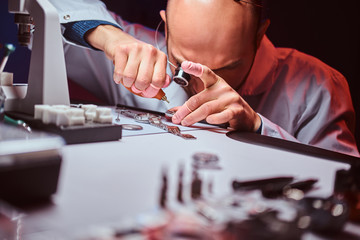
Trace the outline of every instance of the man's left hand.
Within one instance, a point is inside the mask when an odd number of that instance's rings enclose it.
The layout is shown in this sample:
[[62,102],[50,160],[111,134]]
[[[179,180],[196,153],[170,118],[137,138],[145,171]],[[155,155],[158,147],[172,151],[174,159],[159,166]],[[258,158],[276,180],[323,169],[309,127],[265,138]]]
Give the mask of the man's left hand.
[[184,71],[199,78],[204,84],[204,90],[191,97],[184,104],[184,105],[178,108],[172,119],[172,123],[189,126],[204,119],[211,124],[222,124],[228,122],[231,128],[244,131],[256,132],[261,124],[261,120],[259,116],[237,92],[223,79],[214,73],[211,69],[206,66],[188,61],[184,61],[181,66]]

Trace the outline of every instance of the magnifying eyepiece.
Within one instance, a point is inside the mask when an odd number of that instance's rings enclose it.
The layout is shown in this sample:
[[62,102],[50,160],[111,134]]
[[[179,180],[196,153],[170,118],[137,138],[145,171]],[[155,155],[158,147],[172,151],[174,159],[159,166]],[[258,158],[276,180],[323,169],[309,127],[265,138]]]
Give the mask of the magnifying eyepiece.
[[184,87],[187,86],[188,86],[189,80],[190,82],[191,77],[188,73],[184,72],[182,68],[181,67],[177,67],[179,68],[176,68],[175,73],[173,77],[173,81],[178,84]]

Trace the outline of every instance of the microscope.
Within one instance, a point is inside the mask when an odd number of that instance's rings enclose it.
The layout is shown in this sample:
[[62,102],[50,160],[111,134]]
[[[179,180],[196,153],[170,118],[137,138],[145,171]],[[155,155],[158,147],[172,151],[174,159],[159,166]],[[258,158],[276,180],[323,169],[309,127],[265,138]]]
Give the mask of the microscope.
[[[20,45],[27,46],[32,43],[31,59],[28,84],[13,84],[12,79],[5,81],[1,80],[0,93],[2,92],[1,105],[0,114],[4,109],[5,115],[18,119],[32,118],[35,104],[57,104],[70,105],[63,47],[58,14],[55,8],[46,0],[8,0],[9,12],[15,14],[15,21],[18,25],[18,40]],[[56,192],[62,160],[61,149],[65,141],[57,135],[34,131],[28,131],[0,122],[0,200],[13,204],[17,206],[46,201]]]
[[95,105],[91,104],[92,114],[96,114],[96,118],[87,118],[86,110],[88,106],[81,104],[70,106],[70,102],[60,22],[58,13],[54,6],[47,0],[9,0],[8,4],[9,8],[9,12],[15,14],[15,23],[18,24],[18,41],[21,46],[31,46],[31,55],[28,84],[13,84],[12,80],[0,85],[0,89],[5,93],[5,102],[4,107],[5,115],[13,119],[21,120],[32,128],[47,132],[54,133],[63,137],[67,144],[117,140],[121,138],[121,126],[112,123],[112,114],[110,108],[105,110],[99,108]]
[[8,0],[9,12],[15,14],[15,23],[18,24],[18,40],[20,45],[27,46],[32,43],[32,48],[29,73],[28,82],[27,86],[22,85],[10,84],[7,86],[0,86],[4,91],[6,96],[5,105],[5,112],[13,112],[23,114],[34,115],[34,104],[47,104],[51,105],[56,104],[70,105],[66,71],[61,32],[58,14],[55,8],[46,0]]

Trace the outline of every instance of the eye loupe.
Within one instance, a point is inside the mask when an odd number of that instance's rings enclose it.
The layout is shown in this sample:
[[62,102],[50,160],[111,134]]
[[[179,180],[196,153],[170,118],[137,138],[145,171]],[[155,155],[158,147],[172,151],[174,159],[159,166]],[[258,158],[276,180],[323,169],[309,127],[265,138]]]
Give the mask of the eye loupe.
[[175,73],[173,77],[173,81],[181,86],[185,87],[188,86],[189,82],[191,78],[191,75],[183,71],[184,70],[180,67],[177,67],[175,71]]

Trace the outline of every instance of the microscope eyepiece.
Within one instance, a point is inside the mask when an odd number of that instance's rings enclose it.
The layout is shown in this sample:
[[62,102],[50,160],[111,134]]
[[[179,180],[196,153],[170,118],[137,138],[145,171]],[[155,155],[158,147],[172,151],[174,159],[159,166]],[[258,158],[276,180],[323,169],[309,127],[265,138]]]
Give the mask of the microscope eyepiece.
[[18,41],[20,45],[24,46],[28,46],[31,40],[31,34],[33,27],[33,18],[28,14],[22,14],[19,13],[15,14],[15,23],[18,24]]
[[173,77],[173,81],[178,84],[184,87],[187,86],[191,78],[191,75],[187,74],[189,73],[184,72],[182,68],[181,67],[177,67],[179,68],[176,68],[175,73]]

